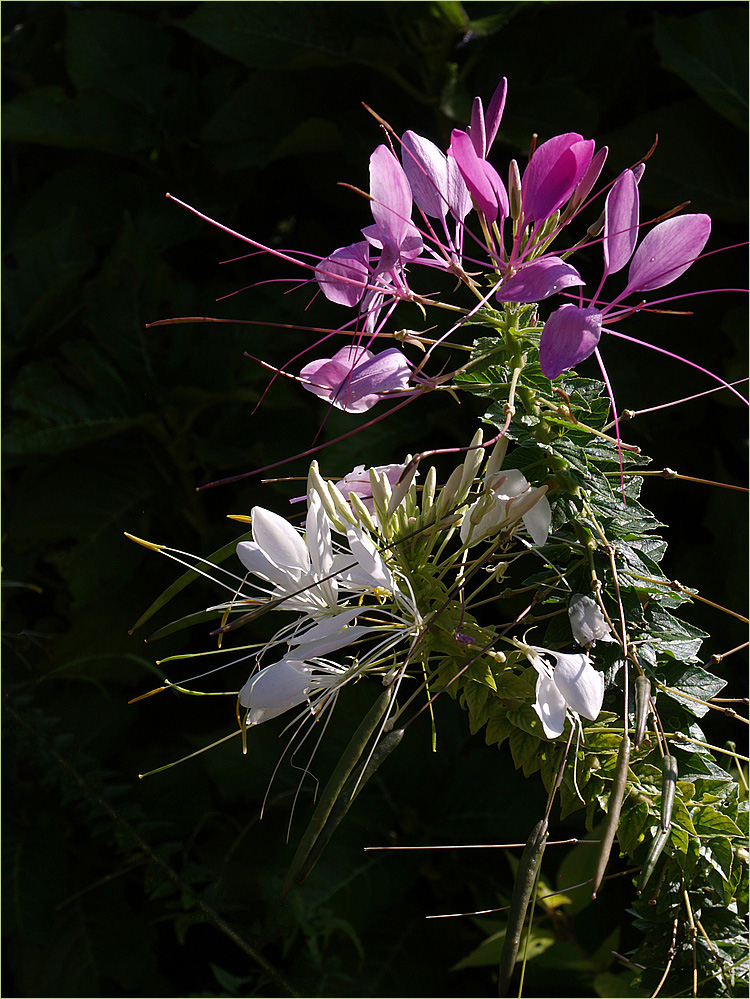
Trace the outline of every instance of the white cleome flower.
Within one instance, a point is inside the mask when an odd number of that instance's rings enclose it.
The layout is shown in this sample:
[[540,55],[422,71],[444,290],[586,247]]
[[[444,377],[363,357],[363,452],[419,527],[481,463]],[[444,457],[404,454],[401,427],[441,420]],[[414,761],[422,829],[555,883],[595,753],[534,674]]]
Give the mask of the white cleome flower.
[[286,658],[253,674],[241,689],[238,696],[240,705],[246,709],[245,726],[250,727],[265,722],[305,702],[309,703],[316,694],[328,691],[340,683],[346,671],[329,667],[320,667],[301,660]]
[[[557,738],[564,730],[566,717],[571,716],[571,721],[580,725],[580,716],[594,721],[601,710],[604,693],[604,675],[593,667],[588,656],[582,653],[562,653],[542,648],[522,645],[522,649],[539,674],[536,687],[536,701],[533,707],[540,719],[546,736],[551,739]],[[555,658],[555,666],[551,667],[542,657],[546,655]]]
[[599,640],[610,642],[615,640],[611,634],[611,629],[598,605],[592,598],[582,594],[574,594],[571,598],[568,611],[572,634],[576,642],[583,647],[588,646]]
[[519,470],[509,469],[486,477],[485,482],[485,492],[467,511],[461,524],[460,536],[463,543],[471,546],[502,529],[510,529],[521,519],[535,544],[541,546],[545,544],[549,533],[551,521],[551,508],[546,496],[546,486],[533,488]]
[[253,542],[239,542],[236,553],[246,569],[272,586],[271,596],[275,599],[283,598],[282,609],[301,612],[317,619],[335,615],[341,610],[339,589],[346,590],[346,595],[384,589],[394,592],[396,588],[388,569],[375,547],[358,528],[351,527],[348,533],[350,549],[334,553],[331,538],[331,526],[318,494],[312,491],[309,498],[305,538],[282,517],[261,507],[255,507],[252,512]]

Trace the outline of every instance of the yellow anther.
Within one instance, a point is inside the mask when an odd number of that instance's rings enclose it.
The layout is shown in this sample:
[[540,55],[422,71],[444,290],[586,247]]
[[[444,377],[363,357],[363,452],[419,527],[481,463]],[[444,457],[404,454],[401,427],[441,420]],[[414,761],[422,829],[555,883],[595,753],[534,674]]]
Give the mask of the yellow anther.
[[131,540],[142,546],[158,552],[165,550],[167,546],[163,545],[159,545],[139,538],[126,532],[123,532],[126,537]]

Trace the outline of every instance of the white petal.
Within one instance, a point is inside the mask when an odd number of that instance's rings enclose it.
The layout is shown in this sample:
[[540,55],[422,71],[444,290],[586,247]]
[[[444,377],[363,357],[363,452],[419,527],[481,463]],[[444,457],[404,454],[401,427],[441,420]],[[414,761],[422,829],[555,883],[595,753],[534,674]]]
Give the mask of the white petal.
[[390,572],[373,544],[362,531],[355,527],[351,527],[346,530],[351,550],[366,578],[368,586],[384,588],[393,592],[394,586]]
[[252,511],[252,525],[253,539],[268,558],[278,566],[298,569],[309,573],[311,563],[307,547],[297,531],[282,517],[261,507],[255,507]]
[[301,573],[279,568],[275,563],[271,562],[259,546],[254,542],[240,542],[237,546],[236,553],[246,570],[260,576],[265,579],[278,585],[288,585],[292,581],[299,580]]
[[323,507],[322,501],[316,492],[312,492],[308,504],[305,539],[314,573],[322,577],[327,575],[331,572],[332,560],[332,553],[330,523]]
[[546,496],[541,496],[532,508],[523,515],[522,519],[525,527],[536,545],[543,546],[547,540],[551,524],[551,508]]
[[541,721],[546,737],[552,739],[562,734],[565,725],[566,713],[566,703],[552,679],[540,673],[537,682],[536,689],[537,701],[533,706]]
[[472,545],[498,531],[507,519],[507,507],[508,497],[493,496],[487,511],[476,524],[471,524],[471,516],[478,503],[483,502],[482,498],[471,506],[461,522],[460,535],[462,543]]
[[593,599],[583,594],[574,594],[571,598],[568,610],[572,633],[575,640],[582,646],[586,646],[597,640],[610,641],[614,640],[611,636],[611,628],[607,623],[601,610]]
[[371,626],[355,625],[348,627],[343,627],[327,637],[321,637],[316,640],[305,641],[295,646],[292,653],[308,660],[329,654],[353,643],[359,639],[370,635],[374,630]]
[[508,469],[494,476],[498,484],[495,488],[496,495],[501,498],[507,499],[519,496],[529,487],[528,481],[521,471],[514,469]]
[[588,656],[580,653],[574,654],[553,653],[557,661],[553,674],[554,682],[571,710],[590,720],[596,720],[601,709],[604,693],[604,676],[592,666]]
[[247,725],[257,724],[279,715],[305,701],[312,682],[311,670],[302,662],[284,660],[263,669],[250,677],[239,693],[240,704],[249,709]]
[[348,625],[361,613],[369,609],[366,605],[348,608],[318,624],[313,625],[305,630],[298,630],[289,640],[289,645],[297,645],[314,641],[329,637]]

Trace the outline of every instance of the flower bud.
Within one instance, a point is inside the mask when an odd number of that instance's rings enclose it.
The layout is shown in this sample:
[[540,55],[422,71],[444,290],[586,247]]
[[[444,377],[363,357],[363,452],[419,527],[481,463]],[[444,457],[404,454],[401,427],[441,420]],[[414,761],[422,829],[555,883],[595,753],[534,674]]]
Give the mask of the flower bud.
[[517,221],[521,215],[522,195],[521,180],[519,168],[516,160],[511,160],[509,167],[508,191],[510,214],[513,220]]
[[486,476],[494,475],[502,466],[507,450],[508,444],[508,440],[506,436],[502,436],[496,443],[489,457],[485,471]]

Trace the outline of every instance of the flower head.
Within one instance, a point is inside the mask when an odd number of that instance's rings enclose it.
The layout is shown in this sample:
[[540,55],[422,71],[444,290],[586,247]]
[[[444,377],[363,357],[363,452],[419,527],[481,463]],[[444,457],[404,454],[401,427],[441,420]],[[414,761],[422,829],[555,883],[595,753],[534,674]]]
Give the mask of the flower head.
[[487,476],[485,480],[485,493],[466,511],[460,527],[460,536],[463,544],[471,546],[503,529],[511,529],[520,519],[536,544],[541,546],[546,543],[551,521],[551,508],[545,495],[547,486],[532,488],[520,470],[510,469],[503,472]]
[[380,401],[384,395],[408,391],[412,365],[398,349],[393,348],[374,354],[365,348],[357,346],[347,346],[338,351],[332,358],[320,359],[309,363],[300,371],[304,387],[315,395],[328,401],[335,407],[350,413],[366,412]]
[[[588,656],[582,653],[568,654],[533,646],[519,645],[537,672],[536,701],[533,707],[540,719],[546,736],[552,740],[562,734],[567,716],[580,723],[580,715],[592,721],[597,718],[601,710],[604,693],[604,676],[592,666]],[[542,656],[549,656],[555,659],[555,666],[551,668]]]

